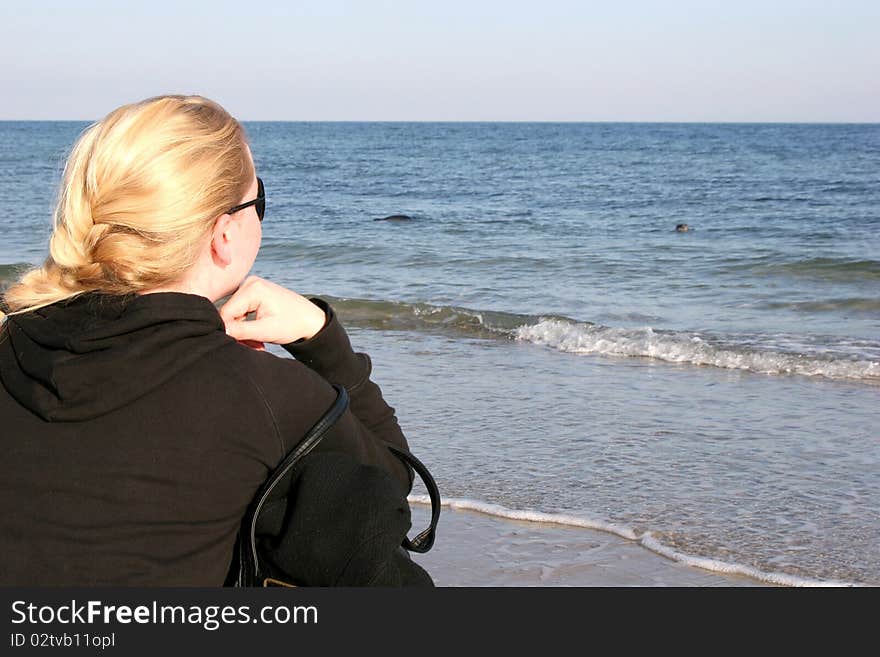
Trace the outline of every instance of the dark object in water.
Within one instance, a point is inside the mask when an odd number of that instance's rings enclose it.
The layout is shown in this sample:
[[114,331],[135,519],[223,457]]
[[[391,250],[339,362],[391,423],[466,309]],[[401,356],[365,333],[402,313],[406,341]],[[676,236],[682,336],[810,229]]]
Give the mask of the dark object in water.
[[413,220],[411,216],[403,214],[396,214],[380,218],[374,219],[374,221],[408,221]]
[[676,225],[675,230],[678,232],[688,232],[690,229],[689,225],[685,223],[681,223]]

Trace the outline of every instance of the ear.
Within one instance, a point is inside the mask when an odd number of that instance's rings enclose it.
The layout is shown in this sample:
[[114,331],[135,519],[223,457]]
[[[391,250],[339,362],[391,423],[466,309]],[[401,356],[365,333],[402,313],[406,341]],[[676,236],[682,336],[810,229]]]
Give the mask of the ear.
[[227,266],[232,263],[233,255],[232,242],[236,228],[236,223],[229,214],[223,214],[218,217],[215,222],[211,242],[211,246],[212,256],[217,263],[223,266]]

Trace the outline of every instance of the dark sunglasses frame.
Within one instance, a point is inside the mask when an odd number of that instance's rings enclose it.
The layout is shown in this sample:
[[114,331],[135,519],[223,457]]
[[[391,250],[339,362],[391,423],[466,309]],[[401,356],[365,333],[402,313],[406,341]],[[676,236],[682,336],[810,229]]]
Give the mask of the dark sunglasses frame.
[[258,184],[257,197],[254,199],[245,203],[235,206],[227,211],[227,214],[232,214],[252,205],[255,205],[256,211],[259,219],[262,223],[265,213],[265,192],[263,182],[261,178],[257,177]]

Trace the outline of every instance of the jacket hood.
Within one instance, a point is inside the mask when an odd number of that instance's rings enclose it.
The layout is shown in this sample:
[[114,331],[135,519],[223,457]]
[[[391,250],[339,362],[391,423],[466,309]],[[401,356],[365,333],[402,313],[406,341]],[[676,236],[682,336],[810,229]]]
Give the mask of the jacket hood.
[[207,297],[179,292],[161,292],[142,295],[113,295],[101,292],[88,292],[27,313],[7,317],[0,331],[0,379],[8,392],[21,404],[46,421],[80,421],[98,417],[127,405],[162,385],[200,357],[232,340],[225,332],[224,324],[215,305]]

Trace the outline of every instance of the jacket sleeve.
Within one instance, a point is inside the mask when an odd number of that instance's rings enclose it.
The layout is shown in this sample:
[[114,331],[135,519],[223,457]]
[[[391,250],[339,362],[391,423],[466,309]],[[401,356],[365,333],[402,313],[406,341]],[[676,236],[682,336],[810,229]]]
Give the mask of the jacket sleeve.
[[[343,385],[349,393],[351,413],[359,420],[369,437],[379,445],[388,442],[407,450],[408,444],[395,415],[395,409],[387,404],[378,385],[370,379],[372,364],[368,354],[354,351],[347,334],[330,303],[318,297],[310,297],[310,301],[325,311],[326,319],[323,328],[311,338],[282,345],[284,349],[297,360],[329,382]],[[394,457],[396,469],[408,480],[410,491],[414,478],[414,473],[410,467]]]

